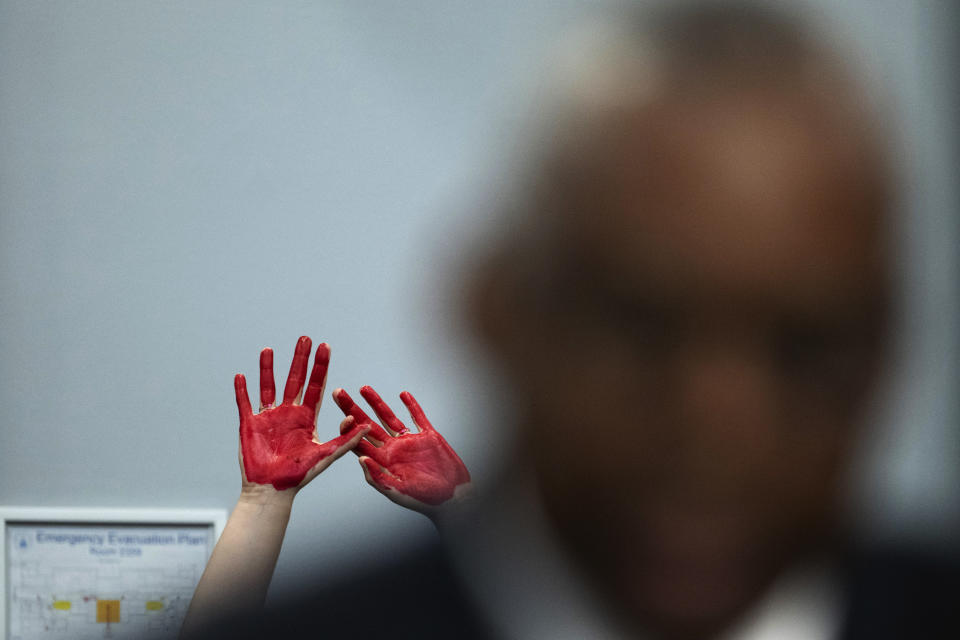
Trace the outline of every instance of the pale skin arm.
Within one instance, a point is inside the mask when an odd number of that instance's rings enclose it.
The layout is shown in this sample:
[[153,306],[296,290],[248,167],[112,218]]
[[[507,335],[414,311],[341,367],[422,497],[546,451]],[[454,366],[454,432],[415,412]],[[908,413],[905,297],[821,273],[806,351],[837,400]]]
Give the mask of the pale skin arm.
[[355,424],[352,418],[345,419],[340,426],[342,435],[325,443],[319,441],[316,431],[316,420],[325,382],[330,350],[326,344],[319,345],[313,370],[305,394],[303,389],[310,352],[310,339],[304,336],[298,342],[281,404],[275,407],[271,349],[264,349],[260,359],[261,406],[258,414],[252,412],[243,375],[237,374],[235,388],[240,418],[240,446],[239,455],[242,483],[241,494],[199,582],[181,629],[181,638],[197,635],[209,625],[236,611],[254,611],[262,607],[274,572],[296,493],[337,459],[356,445],[369,429]]

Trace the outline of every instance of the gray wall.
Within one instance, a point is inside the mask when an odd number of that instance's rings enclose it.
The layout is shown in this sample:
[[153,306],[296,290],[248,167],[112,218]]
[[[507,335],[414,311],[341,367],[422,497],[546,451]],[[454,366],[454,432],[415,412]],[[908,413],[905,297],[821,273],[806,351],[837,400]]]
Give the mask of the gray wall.
[[[471,465],[479,482],[491,474],[490,454],[505,443],[494,425],[500,402],[486,370],[450,331],[458,251],[484,222],[474,215],[520,120],[525,85],[559,31],[599,3],[499,0],[491,2],[0,2],[0,408],[0,505],[231,507],[239,487],[232,375],[244,371],[255,388],[258,350],[273,345],[281,381],[296,339],[302,332],[334,345],[329,389],[372,384],[387,398],[409,388]],[[904,125],[913,220],[904,234],[913,318],[904,331],[906,388],[894,392],[879,418],[884,434],[868,452],[859,481],[871,521],[881,528],[929,536],[956,518],[957,327],[955,185],[956,150],[947,147],[952,76],[940,48],[951,43],[945,3],[858,0],[839,11],[894,89]],[[428,524],[390,504],[366,486],[355,461],[345,458],[299,496],[274,586],[281,590],[300,575],[382,554]],[[320,434],[333,434],[340,415],[328,397],[320,416]]]

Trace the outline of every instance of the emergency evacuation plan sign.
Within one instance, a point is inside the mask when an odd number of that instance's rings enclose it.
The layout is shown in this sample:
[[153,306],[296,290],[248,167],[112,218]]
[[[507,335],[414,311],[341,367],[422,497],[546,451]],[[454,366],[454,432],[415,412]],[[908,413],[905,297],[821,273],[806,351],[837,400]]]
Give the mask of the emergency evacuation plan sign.
[[7,637],[11,640],[58,639],[78,640],[99,638],[134,639],[176,636],[195,588],[216,540],[216,527],[209,525],[163,524],[159,525],[79,523],[21,523],[7,521],[5,529],[6,578],[5,603]]

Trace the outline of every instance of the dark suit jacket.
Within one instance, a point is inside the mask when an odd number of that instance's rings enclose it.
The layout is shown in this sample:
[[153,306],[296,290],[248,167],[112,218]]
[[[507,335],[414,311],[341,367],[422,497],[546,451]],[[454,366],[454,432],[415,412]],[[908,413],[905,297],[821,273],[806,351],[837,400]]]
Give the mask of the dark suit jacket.
[[[202,637],[227,639],[310,638],[354,638],[362,640],[437,639],[476,639],[493,637],[485,621],[470,601],[438,544],[428,544],[393,561],[307,592],[309,597],[289,602],[269,613],[237,617],[218,625]],[[945,558],[914,552],[885,550],[850,555],[846,570],[847,609],[841,638],[857,640],[960,638],[960,563],[956,557]]]

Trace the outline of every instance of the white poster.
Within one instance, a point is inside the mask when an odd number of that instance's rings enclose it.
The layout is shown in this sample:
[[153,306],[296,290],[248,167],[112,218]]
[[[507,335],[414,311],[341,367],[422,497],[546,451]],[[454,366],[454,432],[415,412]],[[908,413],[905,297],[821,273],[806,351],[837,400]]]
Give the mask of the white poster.
[[215,541],[213,527],[200,525],[136,525],[36,524],[8,523],[6,529],[7,578],[6,598],[7,624],[10,640],[130,638],[175,637]]

